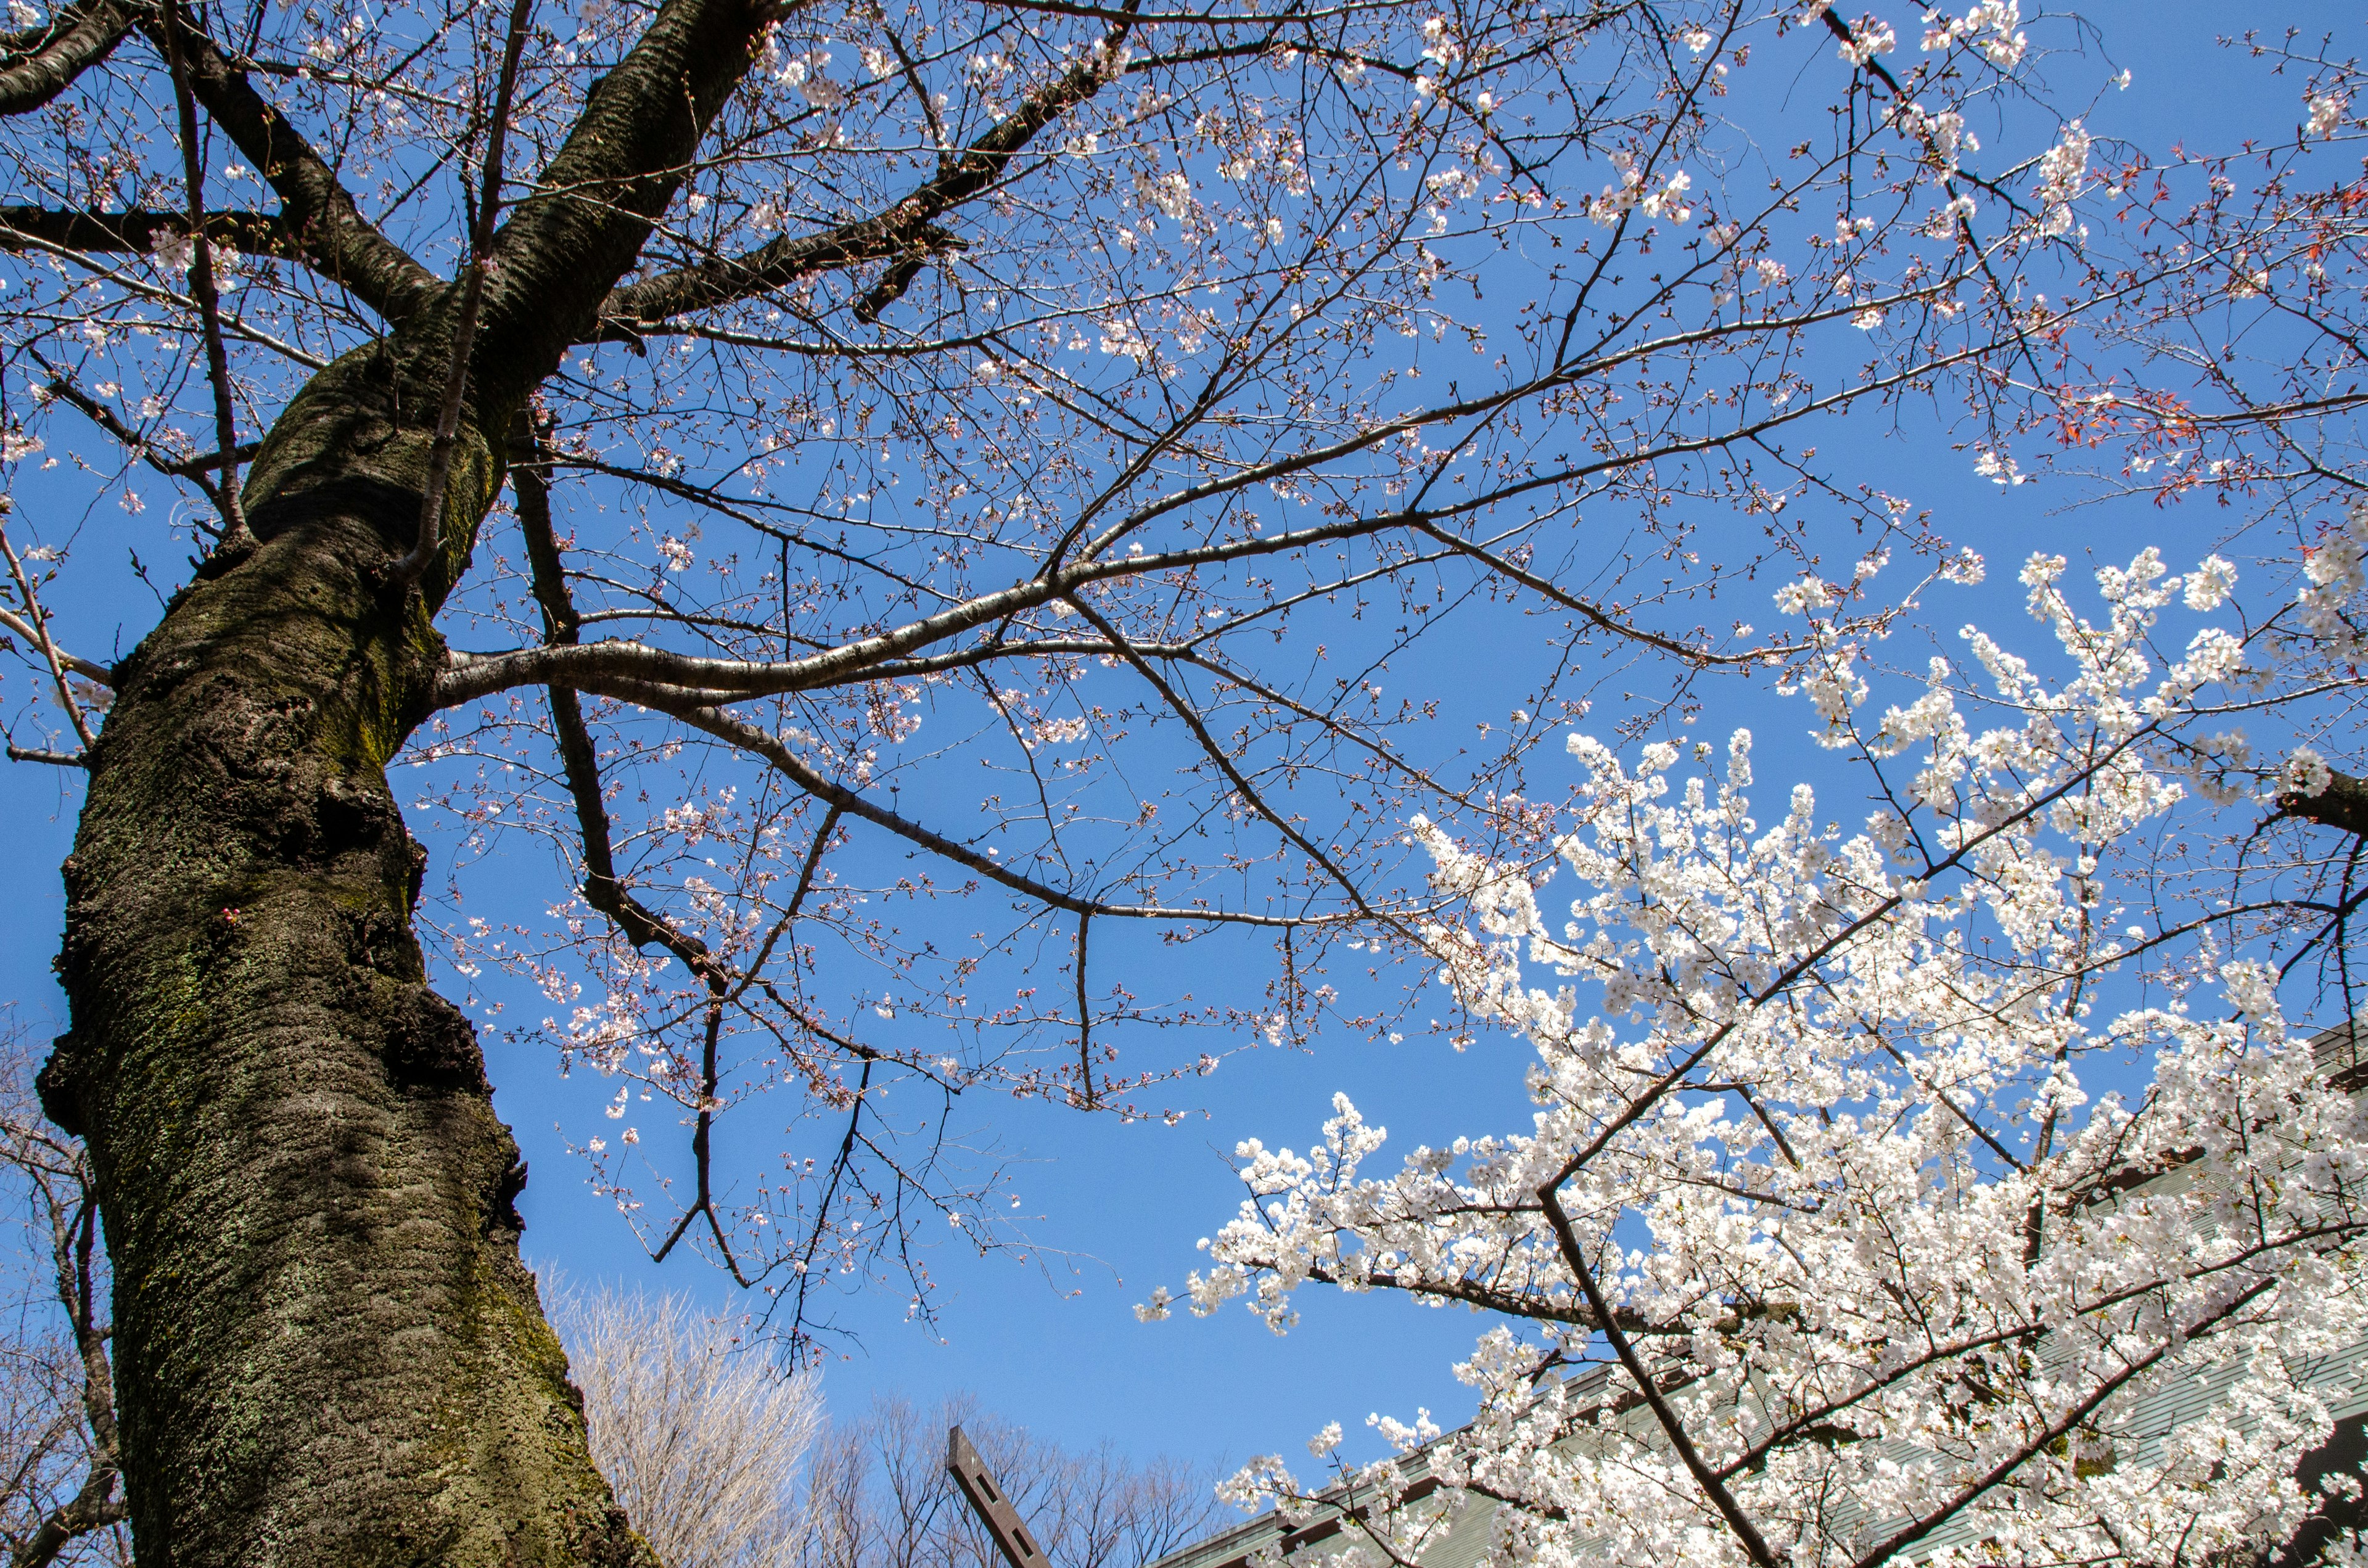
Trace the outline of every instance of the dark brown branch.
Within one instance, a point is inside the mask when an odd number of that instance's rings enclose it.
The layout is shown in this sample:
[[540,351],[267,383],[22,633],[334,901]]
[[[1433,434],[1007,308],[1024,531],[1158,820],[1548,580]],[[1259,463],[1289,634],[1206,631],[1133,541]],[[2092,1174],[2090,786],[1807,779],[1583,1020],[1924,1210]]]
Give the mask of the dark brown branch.
[[1679,1416],[1664,1398],[1659,1384],[1617,1322],[1585,1256],[1585,1250],[1561,1204],[1555,1183],[1549,1183],[1537,1190],[1564,1261],[1575,1276],[1603,1333],[1685,1467],[1724,1518],[1748,1557],[1760,1568],[1779,1568],[1778,1560],[1756,1525],[1693,1444]]
[[[161,472],[178,477],[193,478],[203,483],[201,476],[205,471],[220,467],[223,455],[217,452],[202,454],[186,459],[162,460],[150,456],[149,461]],[[245,442],[239,444],[232,455],[234,460],[241,463],[252,461],[260,449],[260,442]]]
[[655,223],[678,191],[709,127],[761,53],[757,41],[780,11],[764,0],[666,0],[622,59],[596,83],[560,149],[540,173],[533,192],[517,202],[494,246],[494,263],[471,376],[483,417],[519,404],[557,367],[569,346],[596,332],[605,300],[637,264]]
[[[2184,1342],[2184,1335],[2169,1338],[2150,1353],[2124,1364],[2123,1370],[2101,1381],[2092,1392],[2027,1443],[1932,1511],[1911,1520],[1859,1559],[1854,1568],[1880,1568],[1900,1551],[1930,1534],[2025,1463],[2078,1427],[2116,1391]],[[2220,1316],[2225,1318],[2275,1285],[2271,1278],[2239,1295]]]
[[215,401],[217,453],[222,465],[211,496],[223,524],[218,549],[242,551],[250,543],[238,493],[235,453],[237,449],[233,393],[222,335],[219,297],[213,274],[211,243],[204,237],[203,169],[194,99],[189,89],[186,45],[177,0],[169,0],[163,11],[161,29],[173,85],[184,164],[188,233],[192,235],[188,277],[188,292],[198,305],[210,383]]
[[[28,238],[82,253],[148,253],[161,239],[184,237],[190,230],[187,213],[148,210],[57,210],[21,205],[0,205],[0,249],[20,251]],[[245,253],[304,260],[304,256],[281,216],[248,210],[208,212],[204,226],[208,240]]]
[[[549,695],[564,769],[577,818],[584,869],[583,892],[588,904],[610,919],[635,947],[662,946],[702,979],[710,977],[714,965],[703,941],[677,930],[642,904],[616,876],[611,829],[605,805],[597,755],[590,741],[575,689],[553,684]],[[534,596],[544,618],[546,636],[554,646],[573,645],[577,635],[578,615],[566,590],[552,523],[548,483],[541,466],[521,463],[510,472],[529,562]]]
[[11,1556],[11,1568],[45,1568],[77,1539],[128,1518],[128,1506],[124,1501],[104,1494],[112,1491],[117,1474],[111,1465],[105,1473],[102,1492],[100,1471],[96,1468],[74,1498],[44,1517],[38,1530]]
[[[697,1198],[653,1257],[662,1262],[701,1212],[705,1214],[728,1271],[744,1287],[749,1284],[733,1252],[712,1198],[711,1137],[718,1076],[718,1046],[723,1006],[736,977],[712,956],[703,940],[675,929],[634,897],[615,874],[610,828],[603,800],[598,759],[575,690],[555,685],[548,692],[569,789],[577,814],[586,872],[584,896],[638,947],[662,946],[704,981],[709,991],[702,1062],[701,1094],[692,1139]],[[511,471],[529,560],[534,595],[543,615],[547,638],[556,644],[573,643],[581,620],[566,590],[552,521],[547,476],[540,464],[523,463]],[[814,869],[811,861],[798,893],[802,895]]]
[[[4,557],[23,612],[19,623],[28,630],[51,677],[56,699],[70,722],[80,744],[82,756],[88,756],[94,744],[94,734],[68,679],[65,660],[48,631],[48,619],[37,597],[35,575],[28,572],[21,557],[6,539],[5,531],[0,531],[0,559]],[[0,496],[0,517],[12,510],[10,498]]]
[[[256,92],[245,73],[219,50],[185,11],[180,30],[191,93],[279,196],[284,205],[280,218],[302,258],[390,322],[406,317],[443,287],[443,282],[367,221],[331,167],[281,113]],[[160,17],[142,20],[142,30],[164,48]]]
[[[193,483],[212,501],[218,494],[215,483],[205,476],[204,469],[221,465],[220,453],[205,459],[169,460],[157,454],[147,439],[123,423],[109,406],[92,396],[39,352],[28,347],[27,352],[51,378],[40,391],[77,410],[131,453],[157,472]],[[251,454],[251,449],[241,448],[242,458]],[[200,523],[197,525],[211,534],[211,528]]]
[[393,580],[406,584],[416,582],[440,552],[446,492],[472,368],[471,356],[482,306],[499,199],[507,128],[532,0],[513,0],[481,174],[479,199],[472,210],[469,251],[456,323],[452,330],[444,390],[429,452],[428,468],[415,543],[391,571]]
[[899,265],[858,305],[858,317],[868,322],[904,290],[925,256],[959,245],[934,220],[996,185],[1039,131],[1116,77],[1129,24],[1121,19],[1097,49],[1030,95],[1009,114],[946,164],[940,173],[884,212],[815,234],[779,237],[741,256],[717,258],[617,289],[600,310],[603,335],[635,335],[671,318],[775,290],[819,272],[897,257]]
[[[78,1152],[65,1172],[43,1172],[26,1165],[50,1213],[57,1294],[72,1329],[83,1373],[80,1403],[92,1449],[90,1469],[74,1496],[45,1516],[34,1532],[11,1554],[10,1568],[44,1568],[77,1539],[127,1518],[127,1504],[115,1495],[120,1471],[111,1371],[105,1346],[107,1335],[97,1317],[96,1244],[97,1205],[90,1192],[88,1170]],[[72,1207],[50,1186],[52,1179],[71,1184],[74,1193]]]
[[1091,915],[1088,911],[1078,914],[1076,950],[1076,996],[1078,1017],[1079,1090],[1084,1108],[1095,1108],[1096,1097],[1093,1078],[1091,1047],[1091,1013],[1087,982],[1088,941]]
[[2354,835],[2368,835],[2368,780],[2330,769],[2328,785],[2317,795],[2305,795],[2298,791],[2286,791],[2276,798],[2280,814],[2299,818]]
[[1162,699],[1193,737],[1202,752],[1225,777],[1240,800],[1332,879],[1360,915],[1397,926],[1395,922],[1370,905],[1352,877],[1268,801],[1264,794],[1239,768],[1205,725],[1196,709],[1163,677],[1115,625],[1081,599],[1070,599],[1076,611],[1107,637],[1111,646]]
[[1742,652],[1722,653],[1632,625],[1480,544],[1472,542],[1432,522],[1416,522],[1415,528],[1452,551],[1474,560],[1493,573],[1518,583],[1558,607],[1577,612],[1601,630],[1645,644],[1686,663],[1701,666],[1748,666],[1794,653],[1794,644],[1780,642]]
[[106,58],[132,26],[136,9],[125,0],[79,0],[61,9],[50,23],[0,38],[0,115],[17,115],[33,110],[53,99],[84,70]]
[[918,275],[924,264],[923,257],[920,254],[909,254],[886,271],[882,278],[854,306],[853,313],[857,322],[867,325],[874,324],[884,310],[900,299]]

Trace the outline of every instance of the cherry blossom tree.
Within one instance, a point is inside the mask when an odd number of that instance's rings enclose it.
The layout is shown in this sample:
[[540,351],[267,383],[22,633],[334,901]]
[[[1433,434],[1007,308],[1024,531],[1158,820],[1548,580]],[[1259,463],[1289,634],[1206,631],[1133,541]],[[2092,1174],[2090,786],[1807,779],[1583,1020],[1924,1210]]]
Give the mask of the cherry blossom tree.
[[[494,1113],[476,1028],[489,965],[541,985],[549,1017],[510,1028],[620,1088],[583,1150],[655,1255],[704,1251],[796,1342],[828,1325],[830,1290],[885,1276],[928,1304],[923,1233],[1005,1245],[1011,1201],[970,1108],[1000,1093],[1122,1118],[1173,1112],[1227,1049],[1378,1023],[1360,975],[1434,944],[1443,900],[1408,859],[1408,818],[1454,821],[1494,862],[1538,835],[1527,757],[1600,692],[1630,691],[1638,733],[1724,676],[1844,682],[1833,660],[1912,612],[1848,587],[1809,629],[1754,630],[1732,596],[1866,551],[1961,571],[1930,510],[1865,477],[1863,431],[1916,426],[1999,484],[2119,450],[2113,481],[2300,518],[2347,486],[2355,198],[2349,67],[2281,42],[2302,107],[2239,166],[2106,143],[2079,117],[2103,74],[2044,74],[2047,29],[2003,0],[1917,28],[1809,6],[1596,0],[915,3],[222,5],[74,0],[0,42],[9,191],[0,403],[13,759],[63,768],[83,791],[60,971],[74,1020],[40,1078],[49,1115],[87,1141],[111,1265],[124,1492],[142,1553],[179,1563],[403,1553],[432,1562],[629,1562],[645,1554],[590,1460],[563,1358],[517,1256],[518,1149]],[[1484,647],[1513,692],[1458,746],[1460,682],[1422,673]],[[1170,959],[1263,943],[1267,989],[1211,999]],[[556,873],[518,912],[513,854],[541,844]],[[436,883],[403,810],[455,834]],[[424,918],[457,1001],[429,985]]]
[[[1269,1458],[1229,1483],[1239,1497],[1348,1524],[1324,1562],[1410,1563],[1469,1506],[1496,1505],[1490,1560],[1881,1564],[1893,1562],[2147,1562],[2250,1560],[2284,1541],[2323,1504],[2294,1475],[2333,1425],[2314,1362],[2332,1356],[2347,1393],[2368,1322],[2368,1075],[2350,1023],[2321,1034],[2285,1014],[2281,983],[2319,971],[2340,1021],[2357,1007],[2348,964],[2360,840],[2326,853],[2340,776],[2296,729],[2357,734],[2365,504],[2309,555],[2290,602],[2249,627],[2232,613],[2236,570],[2218,555],[2173,575],[2155,551],[2097,574],[2093,619],[2054,554],[2032,557],[2021,579],[2055,645],[2036,658],[1972,626],[1916,680],[1837,623],[1854,585],[1803,577],[1776,595],[1816,647],[1793,687],[1820,742],[1853,762],[1870,810],[1853,833],[1827,819],[1859,810],[1798,783],[1777,812],[1754,812],[1753,733],[1736,730],[1718,768],[1657,741],[1633,757],[1574,733],[1571,814],[1524,860],[1475,853],[1427,820],[1413,830],[1464,917],[1427,928],[1440,979],[1474,1021],[1526,1040],[1532,1128],[1410,1151],[1395,1175],[1365,1176],[1384,1139],[1343,1096],[1309,1153],[1242,1145],[1247,1199],[1188,1288],[1198,1313],[1241,1296],[1280,1333],[1311,1283],[1468,1304],[1500,1320],[1457,1371],[1480,1400],[1468,1429],[1386,1423],[1395,1455],[1304,1484]],[[1562,920],[1549,881],[1561,872],[1577,894]],[[2245,730],[2285,742],[2258,762]]]

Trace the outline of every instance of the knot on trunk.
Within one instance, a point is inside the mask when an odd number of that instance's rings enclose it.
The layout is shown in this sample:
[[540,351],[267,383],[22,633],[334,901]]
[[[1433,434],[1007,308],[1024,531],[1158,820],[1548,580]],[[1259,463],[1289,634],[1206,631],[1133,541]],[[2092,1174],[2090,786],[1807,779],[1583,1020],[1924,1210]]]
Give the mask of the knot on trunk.
[[35,1087],[44,1112],[53,1123],[73,1137],[86,1137],[86,1117],[84,1099],[85,1074],[75,1037],[70,1032],[54,1037],[51,1053],[36,1076]]
[[473,1026],[461,1009],[423,984],[404,983],[388,988],[394,994],[388,1002],[382,1054],[391,1083],[399,1088],[490,1095],[490,1087]]

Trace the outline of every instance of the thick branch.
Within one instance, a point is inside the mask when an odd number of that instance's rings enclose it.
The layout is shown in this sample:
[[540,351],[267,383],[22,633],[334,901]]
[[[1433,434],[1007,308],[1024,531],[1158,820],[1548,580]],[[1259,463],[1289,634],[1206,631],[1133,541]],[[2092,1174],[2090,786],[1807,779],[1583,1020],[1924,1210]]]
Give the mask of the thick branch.
[[[445,500],[471,369],[471,354],[480,314],[501,187],[504,148],[513,97],[532,0],[513,0],[496,92],[488,127],[478,202],[472,214],[469,256],[461,287],[457,319],[452,328],[444,387],[431,447],[420,515],[414,546],[392,569],[393,579],[407,584],[416,582],[441,552]],[[226,449],[233,438],[226,430],[221,439]]]
[[2368,780],[2330,769],[2328,785],[2315,796],[2290,790],[2277,797],[2281,812],[2355,835],[2368,835]]
[[1118,75],[1127,24],[1121,22],[1099,48],[1026,97],[1013,111],[949,162],[937,176],[884,212],[817,234],[778,237],[745,256],[718,258],[617,289],[600,308],[603,333],[635,334],[675,317],[780,289],[814,273],[894,257],[905,259],[858,307],[858,317],[868,321],[902,291],[925,255],[951,248],[957,243],[933,221],[998,183],[1035,134]]
[[[20,205],[0,205],[0,249],[20,251],[28,238],[81,253],[149,253],[161,239],[185,236],[190,228],[186,213],[144,210],[112,211],[90,210],[56,210]],[[206,214],[205,232],[210,241],[248,254],[267,255],[292,259],[307,259],[282,216],[252,211],[214,211]]]
[[89,66],[106,58],[132,25],[135,8],[124,0],[77,0],[60,11],[49,24],[0,38],[0,115],[24,114],[51,101]]
[[[212,246],[207,242],[191,245],[188,279],[188,291],[199,307],[210,382],[215,400],[217,451],[222,463],[212,495],[222,521],[220,549],[243,551],[249,542],[237,482],[235,452],[237,446],[233,392],[222,335],[219,293],[213,275]],[[188,70],[177,2],[167,0],[161,30],[172,75],[184,162],[188,232],[201,237],[206,226],[203,170],[195,102],[188,83]]]
[[1392,517],[1376,519],[1354,518],[1250,540],[1130,557],[1090,559],[1051,574],[987,593],[901,627],[801,658],[770,663],[684,655],[631,642],[604,642],[575,647],[546,647],[481,655],[454,653],[451,670],[438,683],[435,702],[445,709],[513,687],[557,681],[623,696],[616,682],[655,683],[708,694],[705,701],[783,693],[844,683],[917,649],[1075,594],[1094,583],[1281,553],[1384,530],[1406,519]]
[[115,1495],[120,1476],[118,1434],[111,1369],[105,1346],[107,1334],[97,1322],[93,1259],[96,1247],[97,1205],[90,1193],[87,1170],[77,1154],[71,1176],[79,1199],[70,1215],[44,1176],[34,1176],[50,1212],[57,1294],[71,1324],[83,1369],[82,1407],[92,1449],[91,1467],[74,1496],[45,1516],[32,1534],[11,1554],[10,1568],[40,1568],[54,1561],[74,1540],[127,1518],[127,1504]]
[[[402,320],[443,287],[442,281],[366,220],[330,166],[288,119],[255,90],[245,73],[232,62],[185,12],[179,42],[186,57],[190,92],[279,195],[284,205],[280,219],[302,259],[390,321]],[[150,18],[140,25],[164,49],[160,19]]]
[[1745,1552],[1759,1568],[1778,1568],[1778,1560],[1756,1525],[1695,1448],[1679,1416],[1663,1396],[1660,1385],[1622,1331],[1587,1260],[1584,1248],[1560,1202],[1555,1184],[1549,1183],[1537,1190],[1565,1264],[1570,1268],[1608,1341],[1653,1413],[1680,1460],[1724,1518]]
[[95,1467],[73,1499],[46,1516],[36,1531],[10,1558],[11,1568],[45,1568],[77,1539],[128,1518],[128,1506],[123,1500],[112,1496],[118,1473],[112,1462],[103,1467]]
[[623,59],[595,85],[567,139],[537,178],[535,191],[517,204],[495,243],[484,316],[471,372],[475,396],[483,412],[516,405],[555,368],[569,346],[593,333],[605,299],[634,266],[656,222],[680,187],[709,127],[757,57],[758,40],[778,11],[750,0],[666,0]]

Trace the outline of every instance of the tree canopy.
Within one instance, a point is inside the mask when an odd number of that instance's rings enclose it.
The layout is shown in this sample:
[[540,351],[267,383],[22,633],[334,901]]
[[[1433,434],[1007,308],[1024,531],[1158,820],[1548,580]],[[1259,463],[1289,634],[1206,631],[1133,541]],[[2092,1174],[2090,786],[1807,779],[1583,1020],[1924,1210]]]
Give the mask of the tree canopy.
[[[75,1019],[41,1080],[49,1114],[88,1141],[117,1281],[126,1483],[135,1530],[189,1560],[388,1530],[453,1561],[627,1552],[516,1256],[517,1149],[492,1113],[472,1016],[432,989],[413,924],[435,924],[459,998],[486,965],[530,977],[550,1012],[517,1029],[620,1087],[584,1152],[654,1251],[706,1251],[797,1341],[829,1325],[829,1286],[895,1274],[926,1302],[920,1231],[1004,1245],[1000,1173],[964,1141],[994,1093],[1128,1118],[1175,1113],[1227,1050],[1393,1025],[1382,965],[1434,960],[1457,901],[1496,882],[1429,876],[1435,822],[1479,865],[1522,863],[1620,787],[1598,768],[1574,802],[1530,754],[1606,701],[1620,742],[1656,737],[1719,682],[1804,683],[1847,729],[1853,662],[1978,564],[1979,547],[1884,474],[1882,434],[1952,450],[1975,485],[2063,473],[2100,491],[2226,503],[2228,552],[2337,562],[2357,490],[2358,186],[2351,63],[2291,35],[2237,61],[2292,80],[2294,119],[2223,152],[2116,144],[2085,122],[2118,74],[2077,17],[2025,18],[2012,0],[1893,20],[1809,5],[1454,3],[576,4],[211,6],[77,0],[6,40],[7,315],[0,381],[15,759],[88,775],[61,967]],[[455,888],[496,847],[549,844],[547,894],[438,903],[403,809],[460,821]],[[77,572],[137,593],[113,562],[125,528],[162,608],[134,650],[103,658],[72,611]],[[2327,831],[2362,823],[2340,739],[2318,741],[2332,771],[2287,812],[2304,883],[2350,876]],[[1264,946],[1263,987],[1228,994],[1192,979],[1210,950]],[[2240,796],[2288,758],[2191,740]],[[2267,939],[2346,965],[2283,890]],[[325,1378],[353,1433],[294,1453]],[[2330,676],[2302,731],[2336,736],[2346,682]],[[468,1405],[466,1441],[408,1424],[440,1400]]]

